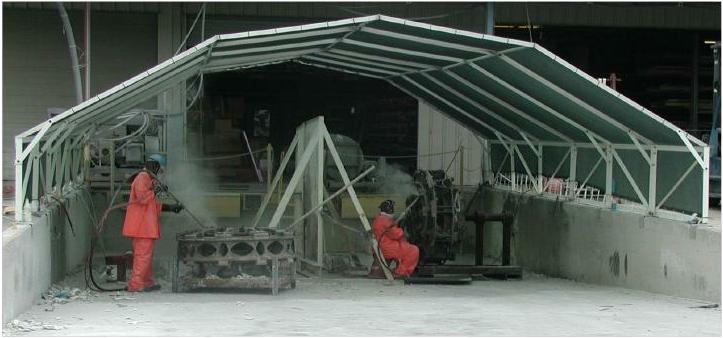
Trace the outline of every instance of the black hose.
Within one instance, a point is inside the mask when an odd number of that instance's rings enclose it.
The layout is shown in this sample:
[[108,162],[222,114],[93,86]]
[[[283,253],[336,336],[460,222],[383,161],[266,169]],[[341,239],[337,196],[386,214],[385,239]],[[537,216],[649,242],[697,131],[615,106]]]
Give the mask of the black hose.
[[65,215],[69,225],[72,233],[75,238],[76,235],[74,229],[74,227],[65,204],[59,199],[52,195],[48,194],[47,196],[58,202]]
[[[97,289],[94,291],[102,291],[109,292],[120,291],[124,291],[126,288],[109,289],[101,287],[96,281],[93,274],[92,264],[94,256],[96,243],[100,238],[107,218],[111,211],[127,206],[130,203],[122,203],[110,207],[105,211],[97,226],[95,231],[94,236],[91,241],[91,245],[87,263],[86,272],[85,278],[87,287],[92,289],[94,287]],[[87,283],[89,279],[91,283]],[[90,284],[93,284],[92,288]]]

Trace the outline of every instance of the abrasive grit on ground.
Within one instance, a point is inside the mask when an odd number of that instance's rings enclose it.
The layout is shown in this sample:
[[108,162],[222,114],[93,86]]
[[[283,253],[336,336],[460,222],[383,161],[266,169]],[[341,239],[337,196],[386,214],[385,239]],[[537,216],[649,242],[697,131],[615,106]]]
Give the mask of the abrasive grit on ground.
[[299,278],[295,290],[282,290],[278,296],[259,292],[253,293],[226,292],[218,293],[199,292],[175,294],[168,290],[146,293],[103,293],[83,299],[70,300],[49,310],[47,304],[40,302],[4,328],[3,335],[24,336],[347,336],[409,336],[413,335],[452,336],[721,336],[721,315],[719,306],[703,302],[620,288],[599,286],[528,274],[523,279],[503,281],[495,280],[475,281],[468,285],[404,285],[401,281],[389,282],[381,280],[338,278]]

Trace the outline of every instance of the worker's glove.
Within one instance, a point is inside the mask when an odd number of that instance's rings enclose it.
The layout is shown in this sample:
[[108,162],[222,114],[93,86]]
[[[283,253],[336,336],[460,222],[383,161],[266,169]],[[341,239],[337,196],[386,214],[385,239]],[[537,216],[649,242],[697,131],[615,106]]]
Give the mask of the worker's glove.
[[176,213],[178,213],[184,209],[183,205],[179,204],[163,204],[162,207],[162,211],[170,211]]
[[154,193],[157,195],[163,192],[167,192],[168,191],[168,187],[164,184],[157,180],[155,180],[153,184]]
[[172,210],[174,213],[178,213],[184,209],[184,207],[183,205],[179,203],[172,206]]

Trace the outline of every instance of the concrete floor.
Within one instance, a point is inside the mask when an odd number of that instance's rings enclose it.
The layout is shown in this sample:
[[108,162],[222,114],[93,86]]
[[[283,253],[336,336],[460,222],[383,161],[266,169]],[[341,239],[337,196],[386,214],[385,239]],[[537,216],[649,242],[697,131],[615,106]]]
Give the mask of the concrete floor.
[[598,286],[528,274],[523,280],[497,281],[476,281],[469,285],[405,285],[398,281],[388,283],[382,280],[326,278],[301,278],[295,290],[287,290],[275,296],[259,293],[197,293],[175,294],[164,291],[138,294],[116,293],[98,294],[88,300],[74,300],[46,312],[47,306],[39,304],[17,318],[64,327],[59,330],[43,330],[24,332],[8,329],[3,330],[3,335],[26,336],[367,336],[582,336],[721,336],[721,308],[702,308],[704,302],[620,288]]

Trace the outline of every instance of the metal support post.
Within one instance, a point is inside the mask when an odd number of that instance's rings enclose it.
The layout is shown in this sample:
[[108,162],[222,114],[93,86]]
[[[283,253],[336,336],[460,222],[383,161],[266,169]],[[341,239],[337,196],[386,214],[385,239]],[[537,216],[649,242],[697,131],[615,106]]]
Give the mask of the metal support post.
[[[570,162],[568,180],[568,184],[572,182],[576,182],[577,180],[576,171],[577,173],[577,162],[578,148],[574,145],[573,144],[570,148],[569,157],[570,155]],[[570,198],[575,198],[576,196],[574,193],[574,189],[570,189],[571,194]]]
[[32,180],[32,184],[31,207],[31,211],[38,211],[39,185],[39,180],[41,175],[40,170],[40,160],[38,157],[37,150],[31,153],[32,159],[32,174],[31,172]]
[[490,1],[486,2],[486,7],[485,13],[486,11],[485,30],[485,34],[494,35],[494,2]]
[[477,222],[475,229],[475,265],[483,265],[484,253],[484,230],[485,222]]
[[273,167],[273,152],[272,154],[273,148],[270,142],[267,145],[267,170],[266,168],[267,176],[267,192],[269,191],[273,191],[273,190],[271,186]]
[[703,148],[703,160],[704,162],[702,184],[703,188],[702,195],[702,212],[701,217],[705,223],[707,221],[709,210],[709,201],[710,163],[710,147],[707,146]]
[[604,202],[612,206],[613,174],[613,167],[614,161],[613,163],[612,148],[609,146],[605,146],[605,158],[606,166],[605,193]]
[[[23,166],[23,160],[19,159],[19,155],[23,152],[23,142],[21,137],[17,136],[15,138],[15,152],[16,156],[15,169],[15,219],[18,223],[23,221],[25,192],[27,191],[27,186],[24,181],[23,176],[24,172],[30,169]],[[29,166],[30,161],[27,161]]]
[[692,46],[691,75],[691,98],[689,126],[688,130],[698,138],[701,134],[698,130],[699,118],[698,114],[699,112],[699,69],[698,65],[699,59],[699,38],[697,33],[693,33]]
[[115,194],[115,144],[111,142],[110,151],[110,178],[109,176],[110,184],[110,196],[114,196]]
[[538,193],[543,193],[543,147],[544,146],[540,145],[537,152],[538,160],[537,176],[538,182],[537,186],[538,188]]
[[514,150],[510,148],[512,147],[507,147],[510,159],[510,171],[511,187],[514,191],[517,187],[515,165],[516,160]]
[[274,213],[268,226],[270,228],[276,228],[293,193],[296,189],[302,177],[304,170],[308,164],[315,149],[316,151],[315,143],[320,141],[321,132],[319,129],[311,138],[297,163],[295,164],[296,168],[283,195],[275,212]]
[[657,183],[657,149],[653,146],[650,152],[649,180],[648,203],[648,211],[650,215],[655,215],[657,211],[656,205]]
[[90,182],[90,161],[91,157],[90,150],[90,146],[89,144],[85,144],[83,148],[83,165],[82,172],[83,180],[86,182]]
[[[324,140],[320,137],[316,146],[317,150],[316,154],[317,160],[316,190],[315,203],[322,203],[324,199],[324,195],[323,193],[325,189],[324,184]],[[319,264],[319,275],[322,276],[324,247],[324,228],[323,219],[321,213],[317,211],[316,215],[317,233],[317,264]],[[320,130],[323,128],[318,128],[320,132],[327,132],[324,130]]]
[[482,151],[482,159],[483,161],[482,166],[483,178],[486,182],[491,184],[494,180],[491,162],[490,145],[489,141],[478,136],[477,138],[481,145]]

